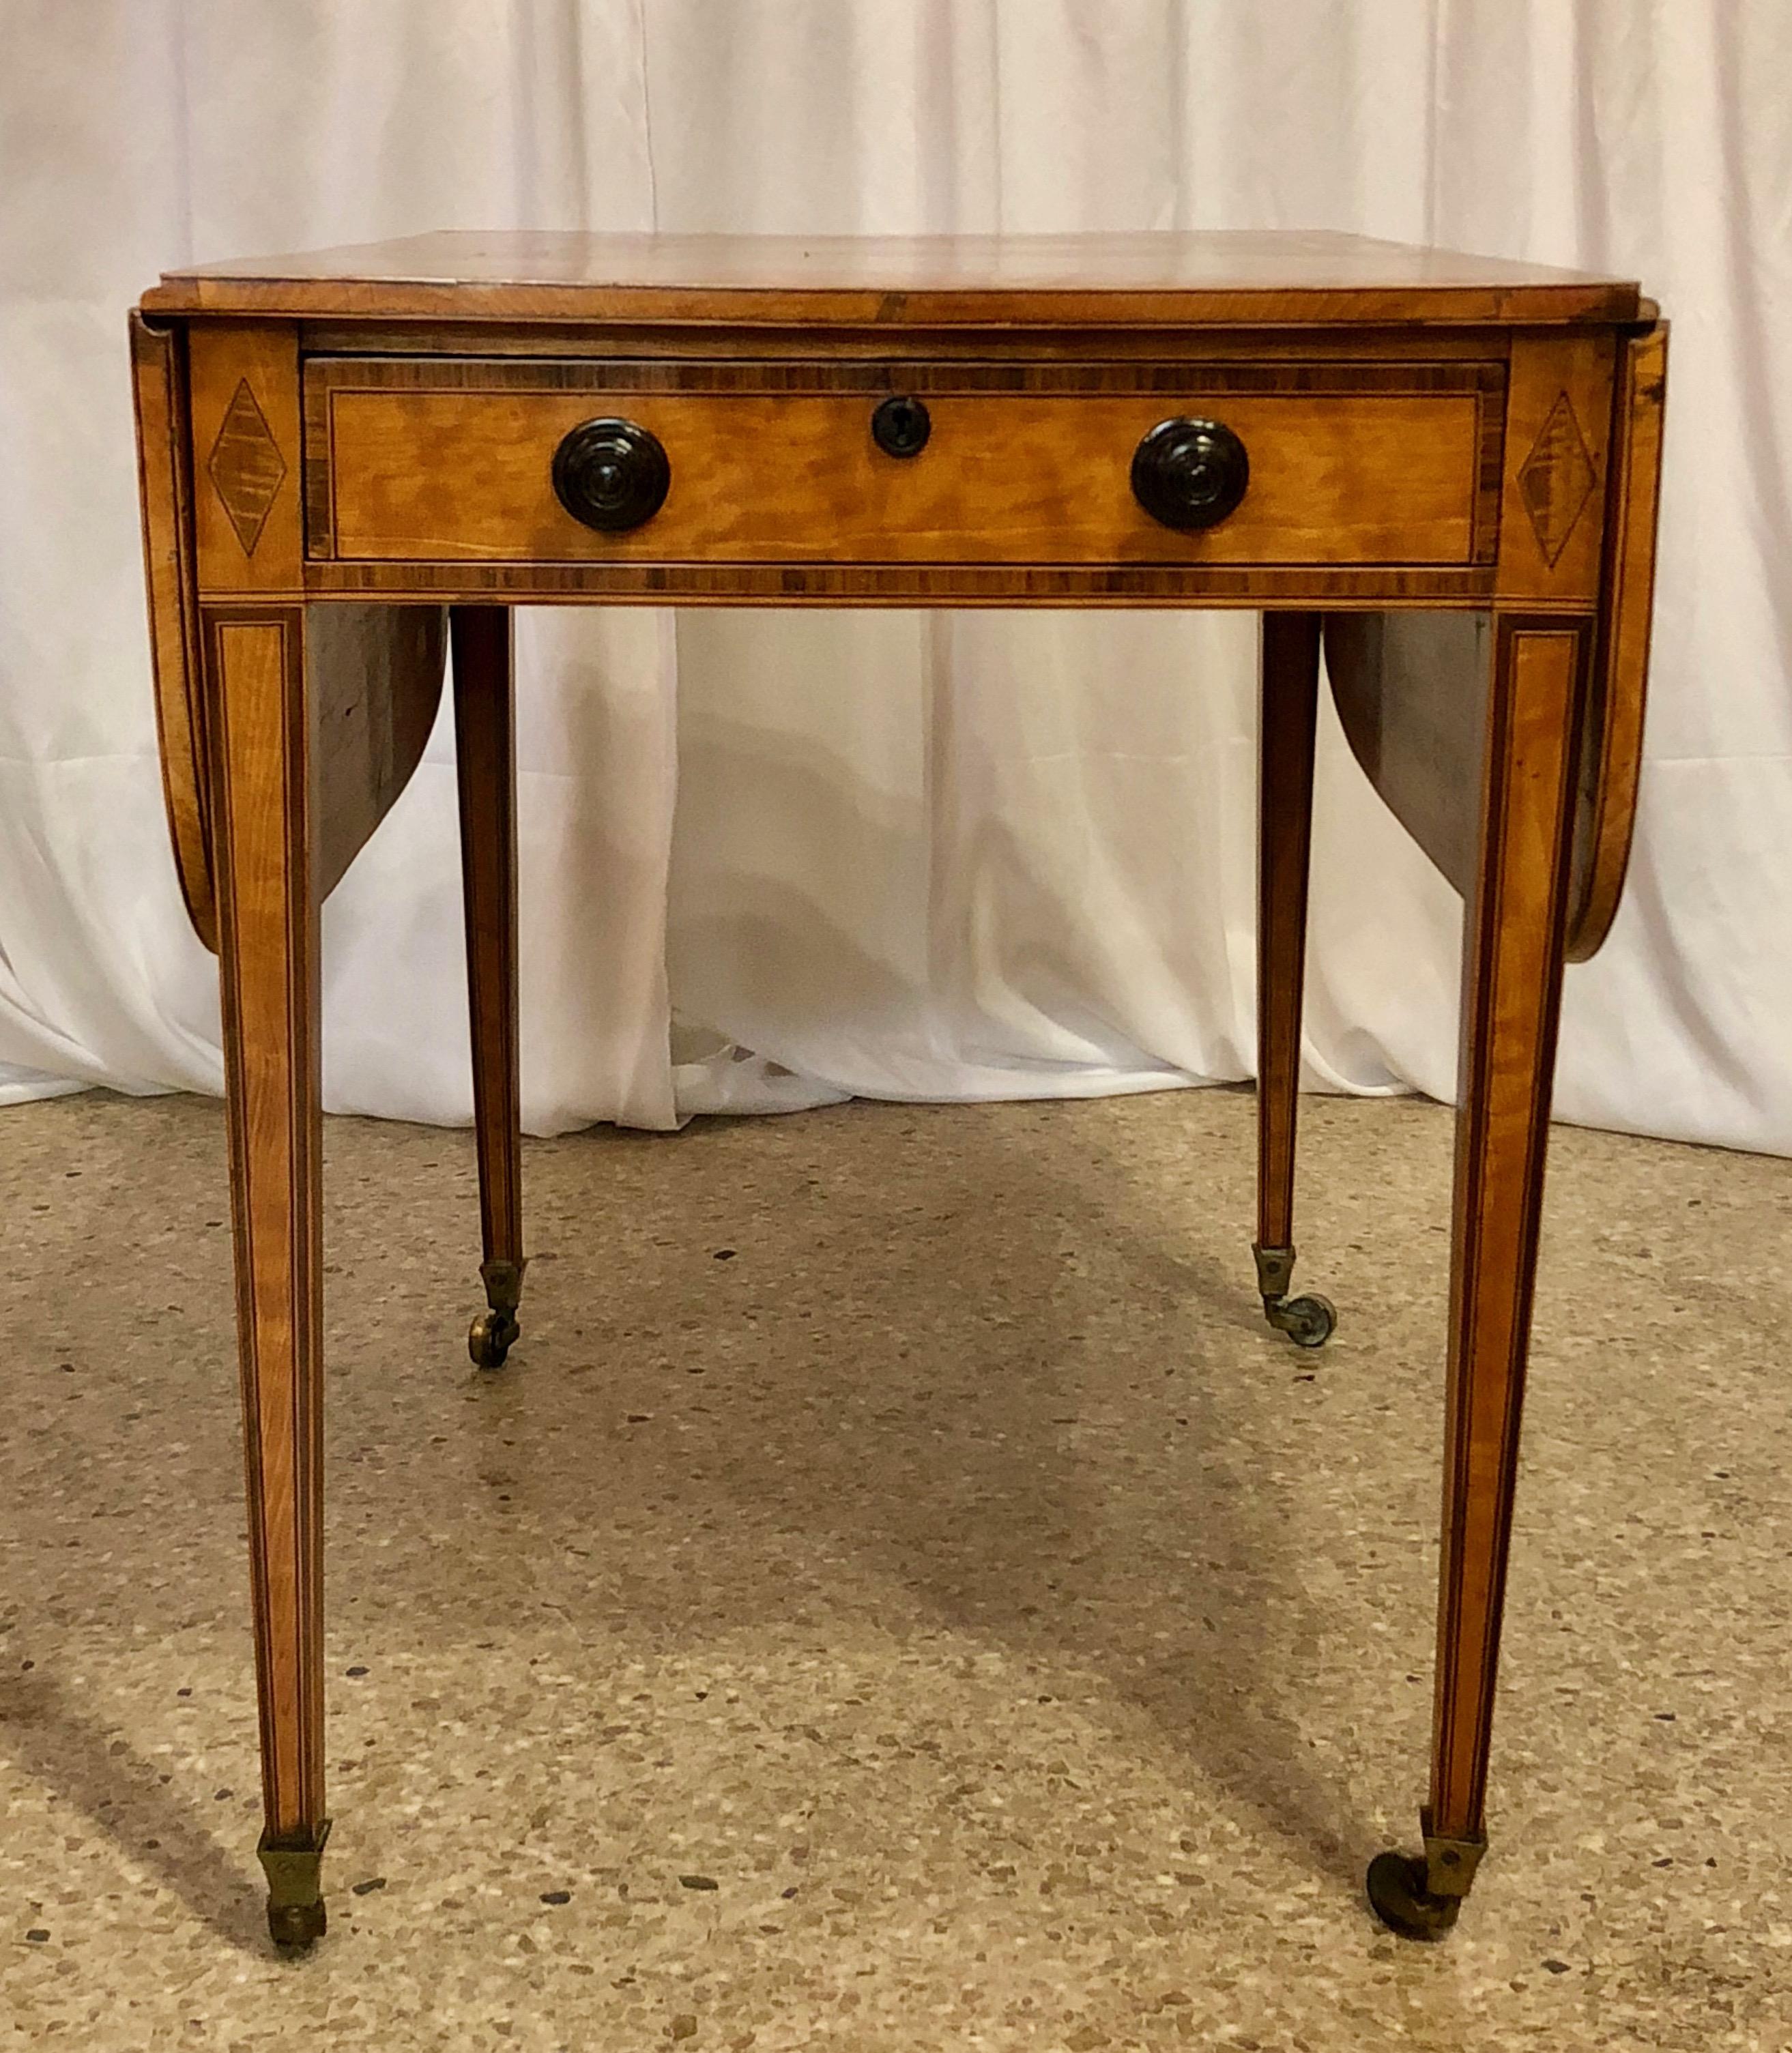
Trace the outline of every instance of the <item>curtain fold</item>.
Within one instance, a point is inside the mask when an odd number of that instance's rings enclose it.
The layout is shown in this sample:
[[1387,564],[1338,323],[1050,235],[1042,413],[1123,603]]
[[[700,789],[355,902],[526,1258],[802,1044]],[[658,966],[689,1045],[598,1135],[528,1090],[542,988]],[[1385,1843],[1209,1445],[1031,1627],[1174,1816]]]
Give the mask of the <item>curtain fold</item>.
[[[1792,1152],[1792,13],[1774,0],[325,0],[246,6],[220,0],[6,0],[0,115],[0,1102],[83,1082],[216,1091],[221,1080],[213,966],[187,931],[162,829],[140,586],[124,312],[164,266],[458,226],[882,233],[1208,226],[1337,228],[1638,275],[1675,320],[1649,752],[1629,894],[1606,951],[1567,979],[1558,1112],[1616,1128]],[[787,1109],[855,1093],[924,1098],[1084,1093],[1245,1077],[1252,1068],[1256,621],[1245,614],[650,613],[529,613],[518,631],[525,1120],[540,1132],[607,1118],[663,1129],[699,1110]],[[326,909],[325,1093],[332,1108],[453,1123],[470,1116],[450,732],[444,722],[415,781]],[[1460,909],[1369,792],[1328,716],[1318,762],[1307,1031],[1309,1081],[1355,1091],[1453,1090]]]

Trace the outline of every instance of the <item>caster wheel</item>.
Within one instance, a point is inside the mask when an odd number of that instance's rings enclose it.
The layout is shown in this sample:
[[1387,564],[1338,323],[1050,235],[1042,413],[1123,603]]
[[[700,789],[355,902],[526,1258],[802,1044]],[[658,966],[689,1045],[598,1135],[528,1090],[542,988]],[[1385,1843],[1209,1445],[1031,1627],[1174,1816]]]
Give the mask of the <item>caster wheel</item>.
[[325,1903],[320,1898],[313,1903],[301,1906],[269,1904],[267,1912],[269,1934],[276,1945],[286,1952],[304,1951],[324,1936],[328,1928]]
[[509,1348],[519,1334],[520,1327],[513,1314],[489,1310],[478,1314],[472,1321],[469,1334],[469,1353],[474,1364],[483,1369],[495,1369],[503,1365]]
[[1335,1308],[1328,1297],[1311,1293],[1286,1301],[1281,1309],[1283,1317],[1278,1323],[1298,1346],[1309,1349],[1318,1349],[1331,1337],[1338,1321]]
[[1381,1922],[1401,1937],[1425,1942],[1441,1940],[1456,1925],[1462,1899],[1456,1896],[1435,1896],[1428,1890],[1426,1863],[1421,1859],[1387,1851],[1373,1859],[1366,1874],[1366,1890],[1370,1904]]

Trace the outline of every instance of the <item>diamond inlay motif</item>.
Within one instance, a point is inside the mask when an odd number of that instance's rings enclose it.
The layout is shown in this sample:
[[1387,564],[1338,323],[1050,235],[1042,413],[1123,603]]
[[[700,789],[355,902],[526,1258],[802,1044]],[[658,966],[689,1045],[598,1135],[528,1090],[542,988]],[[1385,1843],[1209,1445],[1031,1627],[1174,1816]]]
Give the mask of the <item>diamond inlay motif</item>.
[[1594,491],[1597,479],[1594,465],[1567,395],[1561,392],[1518,474],[1525,507],[1546,563],[1553,569]]
[[206,469],[246,555],[252,555],[270,509],[286,474],[286,466],[272,431],[246,379],[239,381],[210,453]]

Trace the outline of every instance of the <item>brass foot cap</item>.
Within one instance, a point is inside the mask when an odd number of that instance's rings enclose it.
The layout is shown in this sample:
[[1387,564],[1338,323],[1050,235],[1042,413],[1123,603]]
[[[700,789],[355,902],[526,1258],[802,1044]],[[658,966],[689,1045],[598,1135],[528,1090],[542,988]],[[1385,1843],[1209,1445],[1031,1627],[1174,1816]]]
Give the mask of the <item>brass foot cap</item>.
[[276,1945],[287,1950],[306,1949],[327,1932],[327,1914],[324,1902],[320,1899],[306,1905],[277,1904],[270,1900],[267,1910],[269,1934]]
[[1369,1903],[1381,1921],[1401,1937],[1423,1941],[1442,1940],[1456,1923],[1462,1899],[1457,1896],[1434,1896],[1427,1887],[1427,1869],[1425,1861],[1391,1851],[1378,1854],[1370,1864],[1366,1878]]
[[1293,1245],[1272,1246],[1253,1242],[1252,1250],[1256,1268],[1259,1292],[1267,1302],[1284,1297],[1291,1282],[1297,1252]]
[[300,1843],[270,1843],[265,1830],[257,1850],[268,1882],[268,1924],[274,1943],[285,1949],[301,1949],[314,1943],[328,1929],[320,1888],[321,1863],[330,1829],[329,1820],[324,1819]]

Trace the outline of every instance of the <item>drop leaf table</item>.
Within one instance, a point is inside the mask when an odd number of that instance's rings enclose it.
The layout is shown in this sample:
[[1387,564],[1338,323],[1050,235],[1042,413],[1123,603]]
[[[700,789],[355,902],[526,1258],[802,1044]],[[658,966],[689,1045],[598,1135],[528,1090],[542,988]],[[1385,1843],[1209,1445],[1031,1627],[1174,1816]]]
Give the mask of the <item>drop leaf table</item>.
[[1621,891],[1636,795],[1651,596],[1667,336],[1654,308],[1626,281],[1332,234],[1171,234],[884,240],[455,234],[170,273],[132,317],[143,515],[163,771],[175,861],[195,928],[220,957],[270,1930],[286,1946],[320,1935],[325,1813],[322,1653],[319,908],[415,768],[452,662],[485,1263],[473,1358],[494,1370],[517,1338],[521,1279],[511,606],[523,603],[1251,607],[1263,612],[1260,793],[1260,1181],[1256,1279],[1269,1321],[1303,1347],[1323,1344],[1335,1315],[1323,1297],[1293,1295],[1292,1191],[1314,739],[1322,651],[1346,734],[1371,783],[1465,901],[1433,1747],[1421,1855],[1380,1854],[1368,1872],[1373,1908],[1401,1933],[1435,1938],[1453,1924],[1484,1849],[1484,1810],[1562,974],[1601,943]]

